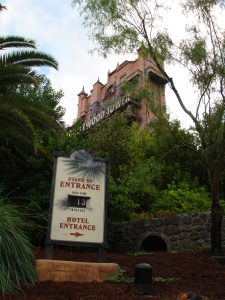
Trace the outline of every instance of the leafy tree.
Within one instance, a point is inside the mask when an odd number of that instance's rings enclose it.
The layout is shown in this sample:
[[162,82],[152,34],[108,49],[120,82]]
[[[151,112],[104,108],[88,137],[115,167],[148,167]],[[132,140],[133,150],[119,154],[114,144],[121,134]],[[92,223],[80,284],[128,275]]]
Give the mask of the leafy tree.
[[[92,28],[92,35],[99,44],[99,51],[107,56],[112,49],[117,52],[134,50],[141,47],[143,56],[151,60],[160,72],[162,77],[166,79],[183,110],[193,122],[195,131],[199,140],[200,158],[207,174],[210,185],[212,205],[211,210],[212,215],[211,242],[212,254],[222,253],[221,234],[221,229],[223,213],[220,204],[220,187],[223,171],[221,167],[221,161],[224,157],[225,151],[224,116],[217,111],[224,111],[225,95],[224,96],[225,84],[224,78],[225,72],[225,60],[224,56],[225,40],[222,28],[217,24],[217,20],[214,14],[217,8],[224,9],[224,0],[187,0],[183,2],[184,13],[192,23],[188,30],[190,37],[176,45],[165,29],[157,25],[157,19],[163,6],[160,1],[134,0],[125,1],[121,0],[74,0],[73,4],[79,6],[81,12],[84,16],[84,24]],[[191,79],[198,99],[194,112],[188,109],[175,84],[173,77],[164,70],[162,61],[171,61],[185,66],[190,73]]]
[[150,123],[150,128],[152,129],[151,152],[157,161],[160,162],[162,175],[161,184],[162,189],[166,188],[167,184],[173,181],[177,183],[184,181],[191,182],[196,181],[196,184],[199,184],[208,186],[207,181],[207,175],[203,167],[202,162],[199,158],[200,153],[198,140],[191,130],[182,129],[179,120],[170,120],[168,116],[164,115],[158,119]]
[[128,125],[128,121],[126,115],[120,114],[112,116],[110,120],[102,121],[101,125],[93,128],[89,133],[87,138],[88,140],[88,146],[95,152],[96,156],[105,157],[109,159],[110,166],[110,171],[111,175],[115,178],[119,176],[120,172],[120,168],[124,165],[128,163],[130,156],[129,150],[127,146],[129,140],[130,130]]
[[81,127],[82,123],[81,120],[77,120],[72,124],[73,125],[66,128],[66,132],[65,136],[64,143],[60,149],[60,151],[65,152],[70,152],[76,148],[82,148],[86,149],[90,148],[87,135],[85,132],[81,131]]

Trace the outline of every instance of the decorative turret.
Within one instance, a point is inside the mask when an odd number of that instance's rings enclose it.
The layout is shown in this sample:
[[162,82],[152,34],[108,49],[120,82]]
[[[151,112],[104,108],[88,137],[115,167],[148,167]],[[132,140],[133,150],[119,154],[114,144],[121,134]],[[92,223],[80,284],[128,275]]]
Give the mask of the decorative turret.
[[88,96],[89,95],[85,92],[84,87],[83,85],[82,91],[78,94],[78,98],[79,97],[82,95]]
[[91,105],[97,101],[100,101],[101,98],[102,90],[104,86],[100,81],[98,77],[98,80],[94,83],[93,88],[91,92],[90,101],[90,105]]
[[83,86],[83,88],[82,90],[78,95],[78,118],[84,117],[86,114],[88,110],[88,95],[85,91]]

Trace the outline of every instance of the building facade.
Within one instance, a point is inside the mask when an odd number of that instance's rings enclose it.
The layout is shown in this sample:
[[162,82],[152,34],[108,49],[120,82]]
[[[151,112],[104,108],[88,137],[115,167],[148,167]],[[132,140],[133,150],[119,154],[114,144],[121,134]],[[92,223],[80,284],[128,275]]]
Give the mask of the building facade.
[[137,59],[132,61],[125,61],[121,64],[118,64],[115,70],[108,72],[108,78],[106,84],[101,83],[99,80],[94,84],[90,94],[87,94],[84,89],[78,94],[78,113],[77,117],[83,121],[82,130],[87,130],[102,120],[110,117],[114,113],[119,110],[126,110],[134,120],[136,120],[140,129],[144,127],[149,122],[154,119],[154,114],[149,109],[146,101],[136,101],[135,96],[130,93],[127,94],[123,89],[125,82],[134,82],[137,78],[139,87],[143,83],[147,81],[148,86],[152,92],[152,96],[156,104],[162,107],[165,107],[165,85],[167,82],[156,67],[151,59],[143,59],[140,54],[139,54]]

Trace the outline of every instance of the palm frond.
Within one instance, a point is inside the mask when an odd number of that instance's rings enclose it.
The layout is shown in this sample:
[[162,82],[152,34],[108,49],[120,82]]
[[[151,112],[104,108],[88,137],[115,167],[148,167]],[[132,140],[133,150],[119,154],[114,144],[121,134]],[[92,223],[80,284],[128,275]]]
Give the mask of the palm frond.
[[2,50],[6,48],[36,48],[36,44],[34,40],[30,39],[25,39],[24,37],[14,36],[0,36],[0,50]]
[[15,95],[11,94],[8,98],[8,100],[15,108],[15,106],[23,112],[23,114],[27,115],[35,128],[39,128],[39,130],[43,130],[50,133],[52,135],[53,135],[60,140],[62,137],[64,133],[64,129],[60,122],[60,120],[58,117],[57,111],[48,106],[44,103],[40,102],[33,102],[29,97],[25,97],[22,95],[17,94]]
[[[26,145],[32,145],[33,150],[37,149],[36,148],[37,140],[36,135],[33,124],[32,123],[28,117],[16,106],[13,107],[13,104],[8,102],[4,99],[5,100],[1,100],[0,111],[0,118],[1,122],[0,131],[0,135],[2,140],[5,138],[8,142],[9,140],[13,141],[14,139],[21,141],[21,147],[25,141],[26,140],[27,140]],[[15,106],[15,101],[14,104]]]
[[10,64],[9,65],[5,65],[0,62],[0,83],[1,85],[6,84],[12,85],[22,83],[37,84],[38,80],[38,76],[34,70],[32,70],[28,67],[18,65],[14,65]]
[[58,68],[58,64],[57,62],[52,56],[40,51],[18,51],[10,53],[4,55],[0,58],[0,62],[7,65],[10,64],[19,64],[25,66],[33,67],[46,66],[52,67],[56,69]]

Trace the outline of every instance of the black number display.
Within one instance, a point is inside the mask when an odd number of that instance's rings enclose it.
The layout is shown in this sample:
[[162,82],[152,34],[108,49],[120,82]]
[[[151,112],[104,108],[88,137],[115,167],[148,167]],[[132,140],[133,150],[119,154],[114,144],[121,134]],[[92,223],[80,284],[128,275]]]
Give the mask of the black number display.
[[78,196],[72,195],[68,195],[68,203],[70,207],[86,208],[87,203],[88,202],[86,201],[90,199],[90,197]]

